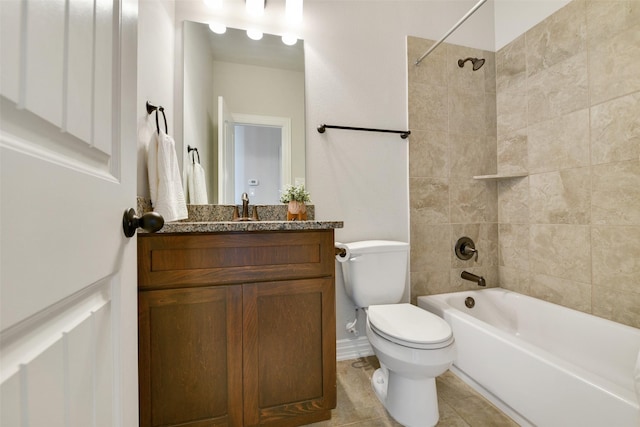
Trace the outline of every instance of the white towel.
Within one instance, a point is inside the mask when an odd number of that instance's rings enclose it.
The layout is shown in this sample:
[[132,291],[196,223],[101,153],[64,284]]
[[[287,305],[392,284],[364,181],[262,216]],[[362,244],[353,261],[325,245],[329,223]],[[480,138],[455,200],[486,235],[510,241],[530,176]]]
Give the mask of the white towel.
[[187,218],[188,214],[184,194],[175,148],[175,140],[160,129],[160,133],[154,132],[149,142],[147,155],[149,183],[152,206],[154,211],[162,215],[166,222],[174,221]]
[[208,204],[208,198],[206,186],[205,170],[200,163],[187,162],[187,185],[189,201],[190,204],[201,205]]

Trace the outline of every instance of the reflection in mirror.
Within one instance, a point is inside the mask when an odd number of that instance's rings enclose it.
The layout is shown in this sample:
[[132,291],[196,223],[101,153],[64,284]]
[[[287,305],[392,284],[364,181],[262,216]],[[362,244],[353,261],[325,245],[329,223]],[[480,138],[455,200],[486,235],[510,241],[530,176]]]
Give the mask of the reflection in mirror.
[[[251,204],[279,204],[279,193],[285,185],[305,183],[304,63],[303,41],[299,41],[293,46],[286,46],[279,36],[265,34],[261,41],[250,40],[244,30],[232,29],[221,35],[211,32],[207,24],[185,21],[183,30],[184,62],[184,146],[198,147],[201,163],[206,172],[209,200],[221,204],[239,204],[242,192],[248,193]],[[192,160],[188,155],[184,162]]]

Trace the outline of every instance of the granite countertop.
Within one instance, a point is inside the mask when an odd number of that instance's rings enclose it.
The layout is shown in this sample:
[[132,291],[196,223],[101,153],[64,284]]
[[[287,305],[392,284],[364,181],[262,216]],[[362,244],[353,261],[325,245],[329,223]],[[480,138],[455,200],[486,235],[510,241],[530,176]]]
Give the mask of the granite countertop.
[[221,232],[252,231],[283,231],[306,230],[318,230],[343,228],[343,221],[329,221],[309,220],[307,221],[240,221],[236,222],[226,221],[182,222],[173,222],[167,223],[156,233],[198,233]]
[[[287,213],[287,205],[257,205],[260,221],[229,221],[233,216],[234,205],[187,205],[188,211],[188,219],[184,220],[166,223],[158,233],[202,233],[248,231],[284,231],[307,230],[318,230],[343,228],[343,221],[323,221],[315,220],[315,208],[312,204],[307,206],[307,212],[309,220],[301,221],[286,221]],[[141,215],[152,210],[150,200],[138,196],[137,214]],[[139,229],[142,234],[147,232]],[[249,211],[253,212],[253,205]]]

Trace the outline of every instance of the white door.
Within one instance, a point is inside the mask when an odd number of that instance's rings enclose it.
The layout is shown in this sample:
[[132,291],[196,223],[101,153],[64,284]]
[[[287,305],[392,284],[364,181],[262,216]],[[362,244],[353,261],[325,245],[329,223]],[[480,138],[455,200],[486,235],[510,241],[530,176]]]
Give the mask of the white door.
[[0,399],[0,426],[137,426],[137,335],[136,238],[126,239],[121,226],[124,210],[135,206],[136,178],[136,110],[137,0],[0,0],[0,95],[0,293]]

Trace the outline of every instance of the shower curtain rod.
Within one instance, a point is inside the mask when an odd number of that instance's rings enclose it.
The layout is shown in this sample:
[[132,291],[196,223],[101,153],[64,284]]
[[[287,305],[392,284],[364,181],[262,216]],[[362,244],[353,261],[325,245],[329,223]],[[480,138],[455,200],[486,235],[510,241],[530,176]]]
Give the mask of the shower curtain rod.
[[446,34],[426,51],[420,58],[416,60],[415,65],[418,66],[426,56],[427,56],[446,39],[480,7],[488,0],[480,0],[477,4],[464,15]]

